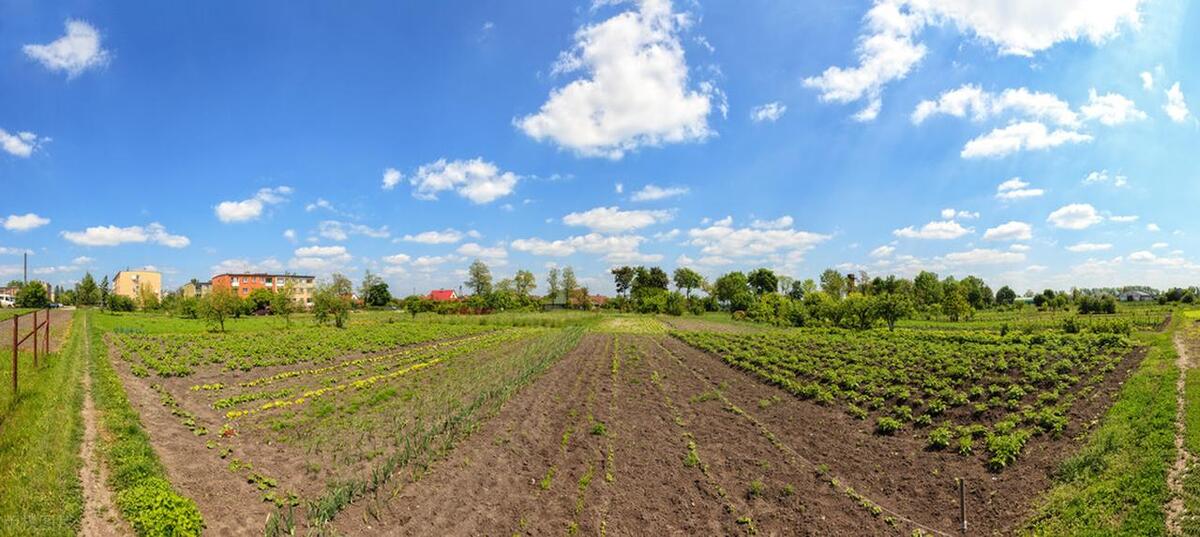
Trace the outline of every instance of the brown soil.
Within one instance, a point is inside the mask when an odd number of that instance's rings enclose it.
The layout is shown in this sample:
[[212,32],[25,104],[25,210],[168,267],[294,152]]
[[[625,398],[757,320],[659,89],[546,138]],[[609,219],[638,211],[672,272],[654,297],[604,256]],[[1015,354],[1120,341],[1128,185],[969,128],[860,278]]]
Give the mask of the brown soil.
[[[428,535],[545,535],[576,531],[585,535],[696,535],[747,534],[752,526],[763,535],[863,535],[907,534],[912,528],[897,520],[894,528],[828,483],[810,467],[773,444],[752,421],[731,411],[718,399],[710,399],[714,385],[693,373],[692,366],[662,351],[655,337],[590,335],[531,388],[514,396],[497,415],[420,480],[351,506],[335,523],[345,534]],[[689,441],[694,442],[699,464],[688,466]],[[611,373],[615,346],[621,359],[616,376]],[[727,376],[739,375],[705,356]],[[604,434],[591,434],[596,421],[605,424]],[[761,483],[761,492],[750,494],[754,482]]]
[[[99,418],[92,397],[92,386],[89,367],[85,365],[82,378],[84,397],[82,412],[84,427],[84,435],[80,450],[80,456],[83,463],[80,474],[84,500],[84,509],[80,532],[83,537],[100,537],[133,535],[132,529],[120,517],[115,505],[111,490],[107,487],[108,471],[98,450]],[[84,337],[85,350],[84,355],[90,357],[91,338]]]
[[[73,315],[73,310],[55,309],[51,311],[50,328],[50,344],[52,352],[58,351],[65,342],[65,337]],[[11,354],[13,329],[13,318],[0,321],[0,348],[8,350]],[[23,337],[31,331],[34,325],[32,315],[28,314],[21,317],[18,322],[18,337]],[[33,351],[33,338],[32,336],[21,344],[21,351]],[[38,339],[39,356],[44,349],[44,339]],[[44,310],[39,310],[39,322],[43,320]]]
[[1186,381],[1187,371],[1193,366],[1189,358],[1187,337],[1184,332],[1179,332],[1173,337],[1177,355],[1177,365],[1179,376],[1176,382],[1176,394],[1177,410],[1175,422],[1175,443],[1176,457],[1168,473],[1168,484],[1172,494],[1166,508],[1166,524],[1169,532],[1174,536],[1182,533],[1181,521],[1185,512],[1184,497],[1184,480],[1188,467],[1193,463],[1194,457],[1185,447],[1186,419]]

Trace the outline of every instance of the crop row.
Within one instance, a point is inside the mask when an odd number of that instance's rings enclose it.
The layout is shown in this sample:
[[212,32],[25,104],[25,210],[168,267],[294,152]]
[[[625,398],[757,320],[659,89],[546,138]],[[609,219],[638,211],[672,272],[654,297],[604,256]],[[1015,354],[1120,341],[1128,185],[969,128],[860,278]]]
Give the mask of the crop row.
[[120,357],[140,368],[148,369],[163,377],[191,375],[197,367],[207,364],[222,364],[226,369],[247,371],[259,367],[326,361],[351,352],[370,353],[406,345],[473,334],[494,329],[489,327],[461,324],[423,323],[373,323],[353,326],[349,329],[337,330],[324,327],[298,327],[286,330],[274,330],[246,333],[214,334],[161,334],[115,333],[111,336]]
[[998,470],[1012,463],[1031,436],[1043,433],[1060,434],[1067,425],[1067,412],[1075,398],[1089,393],[1132,350],[1128,339],[1114,334],[1063,334],[1007,335],[937,331],[853,332],[834,330],[807,330],[748,334],[677,332],[673,335],[694,346],[721,356],[727,363],[751,373],[798,396],[825,405],[842,405],[850,415],[864,420],[874,416],[879,434],[894,434],[908,426],[933,428],[928,434],[930,448],[947,448],[956,437],[958,452],[973,454],[975,439],[983,438],[991,467]]

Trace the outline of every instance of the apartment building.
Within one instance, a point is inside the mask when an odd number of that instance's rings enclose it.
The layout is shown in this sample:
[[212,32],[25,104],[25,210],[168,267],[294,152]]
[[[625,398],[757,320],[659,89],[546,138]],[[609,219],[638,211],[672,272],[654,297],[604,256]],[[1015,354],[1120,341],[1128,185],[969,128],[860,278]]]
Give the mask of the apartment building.
[[292,298],[296,304],[306,308],[312,306],[315,287],[315,280],[314,276],[285,274],[281,275],[262,273],[225,273],[214,276],[211,280],[211,289],[230,289],[240,297],[246,297],[255,289],[263,288],[274,292],[283,290],[289,279],[293,285]]
[[212,286],[210,282],[193,281],[185,284],[179,288],[180,298],[201,298],[207,295],[211,292]]
[[117,273],[112,279],[111,294],[127,297],[136,301],[141,297],[142,290],[149,289],[157,298],[162,299],[162,276],[160,272],[149,270],[124,270]]

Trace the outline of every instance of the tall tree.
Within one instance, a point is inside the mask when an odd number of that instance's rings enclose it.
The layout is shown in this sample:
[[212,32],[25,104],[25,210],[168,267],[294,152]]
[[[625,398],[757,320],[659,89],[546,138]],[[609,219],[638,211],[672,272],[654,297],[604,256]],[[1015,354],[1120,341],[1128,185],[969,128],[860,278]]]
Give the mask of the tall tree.
[[1009,286],[1005,285],[996,292],[995,299],[997,304],[1002,305],[1011,305],[1015,302],[1016,294]]
[[492,276],[490,270],[486,264],[479,259],[475,259],[470,266],[468,270],[468,280],[464,284],[471,289],[473,295],[483,297],[489,295],[492,291]]
[[532,272],[525,270],[518,270],[513,279],[514,289],[517,294],[523,297],[528,297],[536,287],[536,280]]
[[225,331],[224,323],[227,318],[235,313],[236,309],[240,307],[240,300],[228,287],[214,287],[210,293],[201,299],[198,305],[198,315],[211,325],[219,328],[221,332]]
[[573,268],[569,266],[562,269],[562,288],[565,299],[566,307],[571,308],[571,300],[574,292],[578,287],[578,283]]
[[820,277],[821,287],[822,291],[835,300],[839,299],[845,294],[846,288],[846,282],[841,273],[834,269],[830,268],[825,270]]
[[94,305],[98,303],[100,297],[99,288],[90,272],[86,272],[84,276],[76,286],[76,303],[79,305]]
[[615,289],[618,295],[626,295],[631,289],[636,274],[636,270],[628,265],[610,270],[614,277]]
[[547,276],[548,294],[547,296],[550,300],[551,304],[557,303],[557,299],[560,293],[560,287],[559,270],[556,266],[549,269]]
[[49,299],[48,294],[43,284],[40,281],[32,280],[20,287],[15,297],[15,306],[22,308],[46,308],[49,304]]
[[774,272],[766,268],[759,268],[750,272],[747,278],[750,286],[756,295],[762,295],[776,291],[778,286],[778,279]]
[[745,275],[741,272],[732,272],[721,276],[714,283],[715,296],[720,302],[726,304],[731,313],[740,310],[745,310],[753,300],[748,281]]
[[921,271],[915,278],[913,282],[915,300],[918,306],[927,307],[941,303],[944,295],[942,287],[937,274],[929,271]]
[[349,287],[349,280],[339,274],[334,274],[331,282],[319,284],[314,292],[314,301],[313,308],[314,318],[319,324],[323,324],[331,320],[337,328],[343,328],[348,317],[351,305]]
[[676,288],[684,290],[686,298],[690,298],[690,294],[693,289],[702,288],[705,283],[703,276],[697,272],[687,267],[678,267],[673,274],[673,278]]
[[290,327],[290,316],[296,309],[294,297],[296,285],[292,278],[286,278],[284,284],[281,288],[277,285],[277,289],[271,299],[271,309],[274,314],[281,316],[285,319],[285,323]]
[[105,275],[102,280],[100,284],[98,289],[99,293],[99,304],[103,307],[107,306],[107,301],[109,297],[110,291],[110,287],[109,280],[107,275]]

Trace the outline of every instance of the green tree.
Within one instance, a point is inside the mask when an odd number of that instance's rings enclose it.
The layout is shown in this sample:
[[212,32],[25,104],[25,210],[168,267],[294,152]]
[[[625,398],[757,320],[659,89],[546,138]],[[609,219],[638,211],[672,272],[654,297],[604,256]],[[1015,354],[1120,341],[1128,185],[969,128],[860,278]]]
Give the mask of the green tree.
[[525,270],[518,270],[513,279],[514,291],[520,296],[524,298],[528,298],[536,287],[536,280],[532,272]]
[[897,321],[909,315],[912,309],[912,303],[908,296],[900,293],[884,293],[874,297],[874,305],[876,316],[884,320],[887,324],[890,331],[894,331],[895,327]]
[[99,303],[100,299],[100,293],[99,288],[90,272],[87,272],[81,280],[76,286],[75,299],[75,303],[78,305],[90,306]]
[[734,271],[721,276],[714,283],[714,289],[717,299],[728,307],[730,312],[744,311],[754,302],[747,278],[744,273]]
[[962,287],[954,286],[947,288],[943,301],[943,311],[951,320],[955,322],[969,318],[972,313],[972,308],[966,296],[966,292]]
[[792,299],[797,301],[802,300],[807,293],[808,292],[804,283],[812,283],[811,279],[803,281],[793,280],[791,283],[787,291],[787,296]]
[[841,273],[834,269],[830,268],[825,270],[820,277],[821,290],[829,297],[838,300],[843,296],[846,290],[846,279]]
[[842,300],[840,306],[844,313],[842,318],[850,327],[860,329],[869,329],[874,324],[876,312],[873,299],[860,293],[851,293]]
[[636,270],[628,265],[610,270],[614,277],[615,289],[619,296],[626,296],[631,289],[634,280],[636,276]]
[[995,298],[997,305],[1011,305],[1014,303],[1017,296],[1014,290],[1013,290],[1008,285],[1001,287],[996,293]]
[[46,308],[49,304],[49,299],[47,291],[41,282],[35,281],[31,281],[21,286],[15,297],[15,306],[22,308]]
[[548,292],[547,298],[551,304],[557,303],[557,300],[560,295],[560,285],[559,270],[556,266],[549,269],[547,276]]
[[292,278],[286,278],[282,287],[276,286],[277,290],[273,295],[270,304],[271,309],[274,314],[281,316],[285,319],[285,323],[290,327],[290,316],[296,309],[296,305],[294,297],[296,285]]
[[251,291],[246,300],[247,305],[246,307],[249,311],[254,312],[262,311],[268,309],[272,303],[276,293],[266,288],[258,288]]
[[98,288],[99,296],[99,303],[103,308],[106,304],[110,294],[110,286],[108,277],[105,275],[102,280]]
[[409,295],[402,300],[402,306],[405,311],[409,312],[414,320],[419,313],[427,311],[430,311],[431,302],[423,296],[417,295]]
[[702,288],[705,284],[705,280],[703,276],[694,270],[686,267],[678,267],[673,274],[673,280],[677,289],[681,289],[685,291],[685,297],[690,299],[692,290]]
[[918,306],[927,307],[942,303],[943,297],[943,289],[941,283],[937,274],[927,271],[922,271],[916,277],[913,283],[915,300]]
[[777,291],[778,285],[778,279],[774,272],[766,268],[759,268],[750,272],[747,277],[748,283],[755,294],[760,296],[769,293],[773,293]]
[[365,305],[373,307],[380,307],[388,305],[391,301],[392,297],[389,290],[388,284],[379,276],[374,274],[367,270],[364,275],[360,291],[360,295]]
[[330,321],[338,328],[344,328],[351,306],[350,293],[346,292],[349,280],[342,278],[345,282],[339,281],[340,274],[334,274],[331,282],[319,284],[314,292],[314,301],[313,308],[314,318],[318,324],[324,324]]
[[573,268],[569,266],[563,269],[561,274],[562,278],[562,290],[565,297],[565,301],[567,309],[571,308],[571,304],[574,293],[578,287],[578,283]]
[[474,259],[468,270],[468,280],[464,283],[472,292],[472,294],[481,297],[485,297],[491,293],[493,281],[490,270],[487,265],[478,259]]
[[199,316],[211,325],[219,328],[221,332],[225,331],[225,322],[227,318],[235,314],[241,306],[240,301],[236,295],[227,287],[214,287],[211,292],[200,300],[198,307]]

